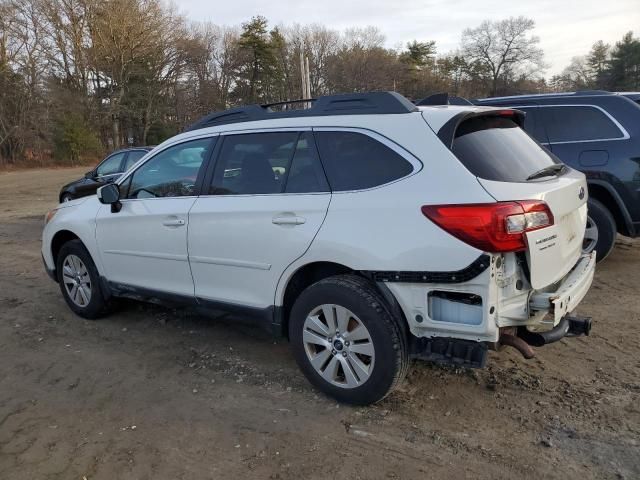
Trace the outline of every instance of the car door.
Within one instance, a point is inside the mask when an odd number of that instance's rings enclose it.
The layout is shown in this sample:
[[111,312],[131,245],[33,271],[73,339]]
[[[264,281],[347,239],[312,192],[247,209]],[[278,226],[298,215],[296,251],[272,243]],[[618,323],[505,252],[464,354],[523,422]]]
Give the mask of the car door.
[[307,250],[325,218],[331,197],[310,130],[229,134],[221,138],[214,166],[205,182],[209,187],[196,201],[189,214],[189,257],[198,301],[209,306],[220,304],[264,309],[273,305],[277,282],[284,270]]
[[123,285],[153,291],[193,297],[193,284],[187,254],[188,213],[197,198],[198,181],[202,179],[205,161],[211,153],[214,138],[199,138],[169,146],[156,154],[120,182],[122,208],[114,213],[109,205],[101,206],[96,219],[96,237],[105,270],[104,274],[109,281]]

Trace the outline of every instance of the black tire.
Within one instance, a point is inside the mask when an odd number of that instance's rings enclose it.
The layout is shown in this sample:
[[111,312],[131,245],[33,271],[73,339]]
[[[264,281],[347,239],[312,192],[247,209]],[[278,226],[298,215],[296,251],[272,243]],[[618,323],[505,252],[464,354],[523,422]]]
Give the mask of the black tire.
[[[359,405],[366,405],[380,401],[399,385],[405,376],[409,365],[408,348],[408,340],[401,327],[403,319],[395,317],[384,299],[368,280],[354,275],[341,275],[324,279],[305,289],[295,302],[291,311],[289,326],[289,334],[295,359],[302,371],[312,384],[326,394],[342,402]],[[353,388],[344,388],[333,384],[323,378],[312,365],[307,355],[303,340],[304,323],[309,313],[323,304],[333,304],[347,308],[361,321],[368,331],[375,351],[375,363],[369,377],[363,384]]]
[[616,241],[617,231],[615,220],[611,212],[599,201],[593,198],[588,200],[588,215],[589,219],[588,224],[592,221],[597,229],[597,240],[595,244],[595,248],[590,249],[596,251],[596,261],[599,262],[605,259],[612,251]]
[[73,200],[75,198],[69,193],[65,193],[61,195],[60,199],[60,203],[65,203],[65,202]]
[[[70,309],[79,316],[86,319],[96,319],[105,315],[109,310],[109,305],[103,292],[100,280],[100,276],[88,251],[80,240],[71,240],[63,245],[58,254],[56,268],[58,278],[58,282],[63,296]],[[63,278],[63,268],[65,261],[70,255],[74,255],[82,261],[88,273],[90,280],[90,290],[91,294],[88,303],[84,306],[80,306],[73,301],[65,285]]]

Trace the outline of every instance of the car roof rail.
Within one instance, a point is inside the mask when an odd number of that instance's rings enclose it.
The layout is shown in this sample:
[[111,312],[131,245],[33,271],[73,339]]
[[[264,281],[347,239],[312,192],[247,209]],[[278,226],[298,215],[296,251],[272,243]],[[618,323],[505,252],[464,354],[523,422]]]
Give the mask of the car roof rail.
[[[259,105],[255,104],[231,109],[220,112],[212,112],[185,129],[187,131],[228,124],[280,118],[290,118],[337,115],[393,114],[400,114],[418,111],[415,105],[399,93],[390,91],[344,94],[321,96],[316,99],[302,99]],[[310,103],[312,107],[302,109],[298,108],[275,110],[271,107]]]
[[612,95],[613,93],[609,91],[601,90],[579,90],[574,93],[574,95],[579,96],[585,96],[604,95]]
[[441,92],[430,95],[420,100],[416,101],[416,106],[426,106],[449,105],[474,105],[471,102],[463,97],[457,96],[451,96],[445,92]]

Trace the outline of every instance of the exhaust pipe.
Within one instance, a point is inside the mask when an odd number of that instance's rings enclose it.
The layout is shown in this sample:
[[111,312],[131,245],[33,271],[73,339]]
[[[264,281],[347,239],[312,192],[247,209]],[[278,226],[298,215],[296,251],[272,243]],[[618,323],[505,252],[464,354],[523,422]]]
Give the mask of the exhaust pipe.
[[591,317],[573,317],[565,316],[560,321],[556,327],[548,331],[540,332],[531,332],[525,327],[518,327],[518,337],[522,338],[527,343],[532,346],[539,347],[556,342],[567,336],[574,336],[589,335],[591,328]]
[[502,345],[510,346],[518,350],[522,354],[525,359],[531,359],[535,357],[535,352],[533,348],[525,341],[521,338],[517,336],[507,333],[502,333],[499,338],[499,343]]

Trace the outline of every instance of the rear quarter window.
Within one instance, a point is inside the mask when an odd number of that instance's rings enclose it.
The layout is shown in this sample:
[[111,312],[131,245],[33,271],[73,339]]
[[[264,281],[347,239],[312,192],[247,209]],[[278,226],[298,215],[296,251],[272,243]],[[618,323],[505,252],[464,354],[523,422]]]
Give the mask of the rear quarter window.
[[337,131],[323,131],[315,133],[316,140],[322,163],[330,186],[332,191],[346,191],[367,189],[388,183],[409,175],[413,170],[413,165],[400,155],[379,141],[367,135],[355,132]]
[[526,133],[511,118],[495,116],[480,116],[463,121],[457,128],[452,146],[452,151],[471,173],[482,179],[509,182],[525,182],[530,175],[559,162],[555,157]]
[[602,140],[623,138],[624,134],[609,116],[604,112],[598,108],[591,106],[555,106],[553,107],[544,107],[545,113],[549,119],[547,126],[547,132],[550,143],[571,142],[576,142],[594,140]]

